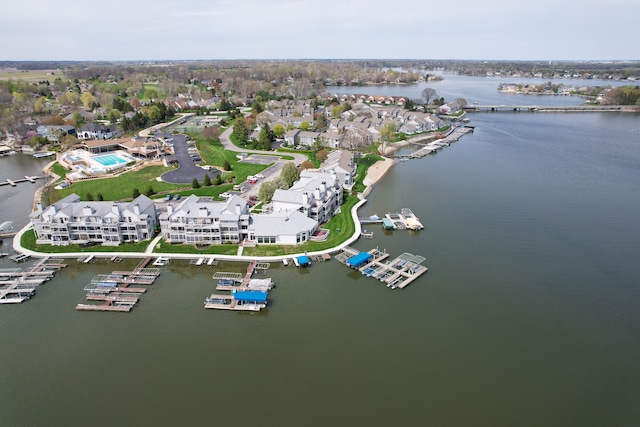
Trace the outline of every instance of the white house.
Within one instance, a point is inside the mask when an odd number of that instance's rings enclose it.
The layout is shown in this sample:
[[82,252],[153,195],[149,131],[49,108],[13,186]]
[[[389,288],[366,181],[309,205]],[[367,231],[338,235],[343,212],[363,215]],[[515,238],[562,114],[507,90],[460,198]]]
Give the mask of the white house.
[[274,193],[271,204],[273,213],[279,214],[297,211],[304,213],[308,217],[320,223],[324,223],[333,216],[334,213],[343,202],[343,185],[334,170],[328,173],[317,171],[305,170],[301,172],[300,178],[290,189],[286,190],[277,189]]
[[115,246],[125,242],[136,242],[152,238],[157,224],[157,217],[154,203],[147,197],[142,195],[131,202],[83,201],[76,194],[72,194],[45,208],[41,204],[30,216],[30,220],[33,225],[38,244],[62,245],[96,243],[108,246]]

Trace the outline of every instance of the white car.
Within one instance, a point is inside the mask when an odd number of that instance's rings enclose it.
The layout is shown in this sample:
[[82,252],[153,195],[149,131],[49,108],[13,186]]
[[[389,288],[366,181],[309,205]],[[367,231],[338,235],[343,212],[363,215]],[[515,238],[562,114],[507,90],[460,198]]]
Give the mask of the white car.
[[259,174],[254,175],[255,178],[259,179],[263,179],[265,177],[264,175],[259,173]]
[[228,198],[232,197],[232,194],[228,193],[229,192],[225,192],[221,194],[220,193],[219,197],[224,199],[228,199]]

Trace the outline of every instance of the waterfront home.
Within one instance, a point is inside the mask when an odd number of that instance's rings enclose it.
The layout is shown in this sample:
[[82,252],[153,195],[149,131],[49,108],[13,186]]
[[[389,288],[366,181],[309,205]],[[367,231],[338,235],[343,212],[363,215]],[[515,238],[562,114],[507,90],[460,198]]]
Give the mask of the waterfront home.
[[62,138],[67,135],[75,135],[76,131],[75,127],[68,125],[41,125],[36,128],[37,135],[41,137],[45,137],[52,142],[59,143]]
[[260,244],[271,244],[294,245],[303,243],[309,240],[318,229],[318,222],[306,216],[305,214],[298,211],[251,215],[250,225],[248,229],[247,240]]
[[305,170],[300,173],[300,178],[292,187],[287,190],[277,189],[274,193],[271,203],[271,212],[279,214],[288,212],[297,211],[304,213],[306,216],[320,223],[328,221],[343,202],[343,184],[334,170],[328,173],[317,171]]
[[154,203],[147,197],[142,195],[131,202],[81,201],[79,196],[74,193],[47,207],[43,207],[41,203],[30,216],[38,244],[62,245],[77,244],[101,244],[107,246],[115,246],[125,242],[137,242],[152,238],[157,222],[157,217]]
[[320,166],[320,171],[327,173],[335,173],[344,188],[351,188],[354,182],[355,174],[356,170],[353,153],[347,150],[337,150],[329,153],[328,157]]
[[209,198],[201,198],[191,194],[175,207],[169,205],[166,211],[159,215],[162,236],[169,243],[181,243],[205,245],[227,243],[238,243],[245,238],[248,233],[249,223],[249,214],[246,200],[238,196],[233,195],[223,202],[213,201]]

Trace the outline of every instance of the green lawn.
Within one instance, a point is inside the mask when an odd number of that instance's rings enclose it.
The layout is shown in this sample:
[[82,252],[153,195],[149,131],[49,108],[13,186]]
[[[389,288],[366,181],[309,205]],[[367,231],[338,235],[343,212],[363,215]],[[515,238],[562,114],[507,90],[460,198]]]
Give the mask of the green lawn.
[[67,195],[74,193],[81,197],[81,199],[86,200],[86,195],[91,194],[97,201],[97,194],[101,193],[105,200],[118,200],[131,199],[134,187],[139,189],[140,193],[144,194],[150,185],[155,193],[172,192],[180,190],[187,190],[188,186],[157,181],[156,178],[173,169],[162,166],[149,166],[139,170],[125,173],[119,176],[99,179],[94,179],[77,182],[65,189],[59,190],[55,190],[57,195],[61,198]]
[[159,253],[191,254],[196,254],[194,255],[202,254],[235,255],[237,254],[238,246],[237,244],[212,245],[204,249],[197,249],[194,245],[180,244],[170,244],[163,240],[161,240],[154,249],[154,252]]
[[136,243],[127,243],[116,246],[106,246],[98,245],[87,247],[82,247],[79,245],[75,244],[64,246],[57,246],[42,244],[40,245],[36,244],[36,238],[34,230],[28,230],[23,234],[20,242],[23,247],[34,251],[51,254],[75,252],[144,252],[151,241],[147,240]]

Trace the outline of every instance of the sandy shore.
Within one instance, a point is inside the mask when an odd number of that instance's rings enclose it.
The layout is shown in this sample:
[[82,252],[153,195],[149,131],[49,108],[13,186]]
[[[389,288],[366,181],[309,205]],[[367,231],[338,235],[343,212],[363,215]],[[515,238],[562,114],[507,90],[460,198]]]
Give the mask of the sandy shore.
[[377,162],[369,168],[363,182],[366,187],[369,192],[371,187],[381,179],[395,163],[394,159],[386,158],[383,160]]

